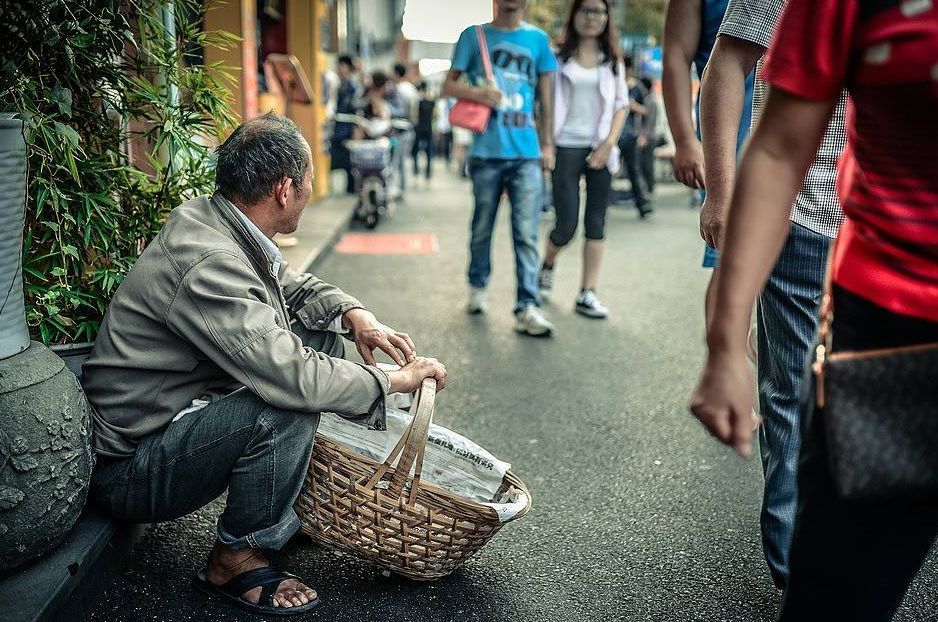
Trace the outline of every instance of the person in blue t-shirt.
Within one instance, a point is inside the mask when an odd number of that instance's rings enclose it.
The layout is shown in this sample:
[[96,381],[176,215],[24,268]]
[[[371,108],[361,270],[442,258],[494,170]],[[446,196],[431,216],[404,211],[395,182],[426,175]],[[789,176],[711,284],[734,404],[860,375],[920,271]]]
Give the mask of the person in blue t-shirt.
[[[674,174],[678,181],[691,188],[705,191],[704,155],[700,140],[699,121],[695,130],[691,112],[691,82],[690,69],[692,64],[698,77],[702,77],[718,34],[729,0],[671,0],[668,5],[663,40],[663,97],[668,120],[675,145]],[[703,267],[715,269],[707,290],[705,305],[706,320],[709,324],[718,271],[719,254],[713,247],[705,246]],[[745,102],[737,136],[737,154],[741,149],[749,133],[754,77],[751,73],[746,79]],[[695,104],[699,119],[699,96]]]
[[482,103],[494,109],[486,131],[476,136],[470,152],[470,167],[475,205],[472,221],[468,278],[471,290],[468,311],[476,315],[486,310],[486,290],[491,272],[491,238],[501,194],[507,192],[512,211],[511,220],[515,255],[517,286],[515,312],[518,333],[536,336],[550,335],[554,328],[541,312],[538,285],[539,264],[538,234],[544,171],[553,169],[552,94],[551,75],[557,65],[546,33],[522,20],[526,0],[495,0],[497,17],[483,27],[495,82],[488,85],[475,27],[463,31],[455,47],[450,70],[443,86],[443,95]]

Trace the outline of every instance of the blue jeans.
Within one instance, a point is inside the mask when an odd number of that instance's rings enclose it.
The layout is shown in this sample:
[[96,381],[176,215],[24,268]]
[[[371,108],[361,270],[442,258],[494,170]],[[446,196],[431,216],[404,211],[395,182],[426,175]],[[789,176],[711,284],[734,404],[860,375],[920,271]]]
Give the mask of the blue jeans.
[[816,334],[827,257],[831,239],[792,222],[788,238],[766,285],[760,295],[757,307],[759,400],[763,422],[759,430],[760,449],[765,479],[765,486],[761,517],[763,549],[774,583],[781,588],[787,583],[789,571],[789,553],[797,507],[797,477],[800,442],[800,405],[805,365]]
[[[233,548],[280,549],[301,526],[293,507],[304,482],[320,417],[319,413],[296,412],[273,407],[251,392],[243,388],[173,422],[163,429],[141,438],[133,457],[117,460],[99,460],[92,477],[90,497],[108,513],[118,519],[134,522],[158,522],[176,519],[200,508],[228,490],[225,510],[216,523],[217,541]],[[341,337],[334,333],[309,331],[297,325],[293,327],[306,345],[331,356],[342,356],[344,349]]]
[[535,159],[513,160],[472,158],[470,168],[475,204],[471,227],[470,256],[468,279],[471,286],[478,288],[487,287],[491,273],[491,242],[493,230],[502,193],[507,192],[511,207],[511,223],[514,248],[517,285],[515,312],[527,306],[540,304],[538,289],[539,255],[538,248],[538,228],[542,202],[543,178],[540,161]]

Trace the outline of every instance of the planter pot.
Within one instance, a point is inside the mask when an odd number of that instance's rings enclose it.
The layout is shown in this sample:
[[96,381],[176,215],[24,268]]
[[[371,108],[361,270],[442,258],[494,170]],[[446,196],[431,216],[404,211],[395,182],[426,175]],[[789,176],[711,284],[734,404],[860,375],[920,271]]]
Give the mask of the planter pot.
[[13,275],[11,283],[2,283],[0,319],[0,572],[7,571],[52,549],[71,529],[83,508],[87,495],[91,469],[90,420],[87,402],[75,376],[66,367],[65,362],[42,344],[29,341],[24,316],[21,264],[23,217],[25,206],[25,151],[21,121],[0,117],[0,280]]
[[39,342],[31,342],[29,348],[20,354],[0,360],[0,464],[0,573],[44,554],[56,546],[71,529],[85,504],[91,472],[90,418],[86,400],[75,376],[67,368],[64,361]]
[[26,192],[26,149],[23,134],[23,122],[7,114],[0,114],[0,224],[0,295],[0,359],[25,350],[29,345],[29,337],[25,319],[21,258]]

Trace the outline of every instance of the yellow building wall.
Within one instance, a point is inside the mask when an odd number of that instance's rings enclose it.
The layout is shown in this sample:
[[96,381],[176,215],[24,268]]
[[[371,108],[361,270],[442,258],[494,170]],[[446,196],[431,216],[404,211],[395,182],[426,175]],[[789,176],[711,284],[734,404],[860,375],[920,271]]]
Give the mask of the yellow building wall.
[[[329,24],[330,13],[326,0],[286,0],[288,53],[297,57],[313,88],[313,104],[291,104],[291,116],[311,146],[315,170],[314,185],[314,199],[328,195],[331,163],[324,149],[323,128],[326,118],[325,104],[322,100],[322,73],[328,67],[329,57],[322,49],[322,29]],[[256,23],[246,23],[256,12],[256,0],[232,0],[226,3],[213,2],[206,14],[205,27],[207,31],[223,30],[243,36],[250,29],[256,28]],[[242,64],[245,57],[242,44],[226,50],[208,46],[205,51],[206,65],[219,62],[228,67],[233,79],[228,83],[232,91],[235,113],[243,120],[245,109]],[[262,114],[272,109],[284,113],[284,108],[280,99],[261,95],[258,101],[258,112]]]
[[331,163],[328,155],[324,153],[323,127],[326,117],[325,103],[322,99],[322,73],[327,68],[328,58],[322,50],[322,32],[323,20],[329,19],[329,10],[325,0],[287,0],[287,43],[289,52],[296,56],[307,75],[313,90],[313,103],[308,105],[296,104],[292,105],[292,116],[309,143],[312,151],[315,171],[314,184],[314,196],[318,198],[328,195]]
[[[242,54],[240,45],[234,45],[226,50],[211,46],[207,46],[205,50],[205,65],[209,66],[215,63],[220,63],[227,67],[233,79],[225,81],[231,90],[233,97],[233,108],[239,119],[243,117],[243,96],[241,88],[242,74]],[[205,16],[205,31],[210,32],[222,30],[241,36],[242,28],[242,20],[240,3],[236,0],[229,2],[211,2]]]

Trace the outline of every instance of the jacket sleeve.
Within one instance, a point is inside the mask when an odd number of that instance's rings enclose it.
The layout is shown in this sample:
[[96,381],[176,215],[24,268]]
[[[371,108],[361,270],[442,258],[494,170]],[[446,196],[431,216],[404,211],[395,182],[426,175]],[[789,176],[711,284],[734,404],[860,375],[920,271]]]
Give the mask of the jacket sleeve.
[[290,314],[310,330],[326,330],[331,322],[337,317],[354,308],[364,308],[363,304],[337,287],[329,284],[310,274],[297,272],[284,262],[279,273],[279,279]]
[[201,260],[187,271],[167,312],[166,323],[168,327],[270,405],[285,409],[310,412],[334,412],[352,420],[381,429],[384,424],[384,400],[389,387],[387,375],[379,369],[328,356],[305,347],[299,337],[283,325],[284,321],[268,299],[267,289],[256,273],[241,258],[225,251],[217,251]]

